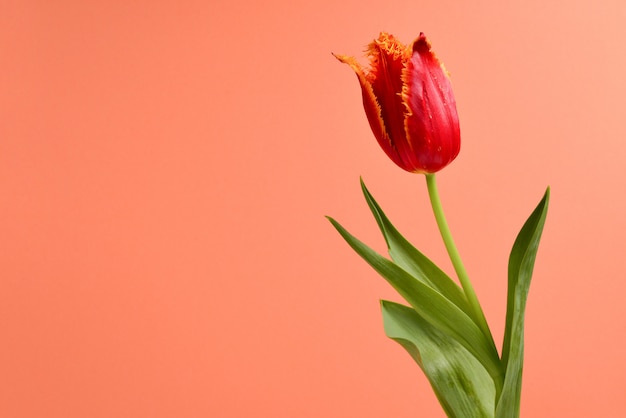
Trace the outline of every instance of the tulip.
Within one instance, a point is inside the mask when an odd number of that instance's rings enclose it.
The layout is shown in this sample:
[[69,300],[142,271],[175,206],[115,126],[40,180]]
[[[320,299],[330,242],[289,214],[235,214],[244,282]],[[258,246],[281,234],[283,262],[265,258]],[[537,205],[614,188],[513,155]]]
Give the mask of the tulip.
[[366,52],[370,62],[369,69],[364,69],[354,57],[335,55],[338,60],[349,65],[355,72],[361,85],[364,108],[371,128],[378,142],[389,158],[400,167],[408,172],[429,174],[439,171],[455,159],[460,149],[460,133],[458,115],[448,73],[431,50],[431,46],[423,33],[409,46],[405,46],[388,33],[381,33],[379,37],[370,44]]

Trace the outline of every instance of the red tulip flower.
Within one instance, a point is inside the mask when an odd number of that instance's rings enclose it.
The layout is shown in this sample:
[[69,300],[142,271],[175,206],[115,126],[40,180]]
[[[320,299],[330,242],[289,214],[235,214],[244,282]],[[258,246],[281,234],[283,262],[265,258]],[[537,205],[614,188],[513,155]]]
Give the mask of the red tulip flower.
[[452,162],[460,152],[460,132],[456,104],[447,72],[431,50],[431,46],[422,32],[411,45],[405,46],[388,34],[383,33],[367,47],[369,66],[365,69],[352,57],[334,55],[354,70],[360,83],[365,111],[375,138],[391,160],[408,172],[424,174],[433,213],[458,281],[450,277],[411,244],[393,225],[362,181],[361,187],[368,205],[384,237],[390,257],[380,254],[346,230],[339,222],[329,217],[331,223],[350,246],[402,296],[406,304],[381,300],[381,308],[385,332],[388,337],[401,344],[422,369],[448,417],[519,418],[520,414],[524,344],[524,315],[535,260],[546,217],[550,193],[549,189],[522,228],[511,250],[507,274],[508,289],[504,335],[501,353],[497,348],[482,308],[454,241],[444,213],[436,182],[436,173]]
[[365,69],[352,57],[335,55],[340,61],[349,65],[355,71],[362,89],[363,105],[372,130],[379,144],[391,160],[404,170],[416,173],[436,173],[454,160],[460,151],[460,133],[458,115],[449,77],[445,69],[431,50],[430,44],[423,33],[409,46],[405,46],[388,33],[381,33],[379,37],[368,46],[367,53],[370,60],[370,69]]

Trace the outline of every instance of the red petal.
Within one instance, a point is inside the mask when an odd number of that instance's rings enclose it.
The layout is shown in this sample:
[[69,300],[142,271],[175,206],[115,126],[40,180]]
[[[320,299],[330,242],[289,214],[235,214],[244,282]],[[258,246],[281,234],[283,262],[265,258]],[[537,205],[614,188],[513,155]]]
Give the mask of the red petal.
[[388,135],[383,121],[381,117],[381,110],[372,88],[372,86],[362,68],[353,57],[338,55],[333,54],[338,60],[350,66],[355,71],[362,90],[362,95],[364,107],[369,123],[375,137],[385,152],[389,155],[391,148]]
[[421,34],[419,38],[413,42],[413,53],[404,75],[405,85],[403,97],[411,113],[406,117],[406,130],[409,143],[417,159],[414,171],[429,173],[438,171],[447,165],[458,155],[460,148],[460,132],[458,116],[450,81],[445,70],[432,51],[425,35]]
[[403,84],[402,75],[405,70],[405,66],[410,54],[409,50],[392,36],[382,32],[378,39],[369,45],[368,52],[370,59],[371,70],[368,76],[372,86],[373,92],[380,106],[380,114],[388,136],[386,141],[379,141],[382,148],[395,163],[406,170],[411,171],[407,155],[409,151],[405,130],[405,116],[408,110],[402,98]]

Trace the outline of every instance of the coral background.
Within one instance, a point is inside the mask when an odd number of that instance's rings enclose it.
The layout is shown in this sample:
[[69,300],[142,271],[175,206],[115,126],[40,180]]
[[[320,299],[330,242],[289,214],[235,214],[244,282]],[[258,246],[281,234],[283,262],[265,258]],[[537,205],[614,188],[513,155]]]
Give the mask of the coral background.
[[458,159],[438,175],[441,195],[455,238],[498,341],[502,340],[508,253],[517,232],[549,184],[552,200],[529,299],[522,415],[528,417],[626,416],[626,311],[624,278],[626,191],[626,6],[623,1],[386,1],[357,0],[179,1],[0,1],[0,9],[0,416],[8,418],[43,417],[326,417],[444,417],[423,375],[402,348],[383,335],[378,299],[400,299],[341,239],[323,216],[329,214],[381,252],[385,246],[358,188],[360,174],[396,225],[426,254],[452,272],[429,209],[423,177],[402,172],[385,157],[368,130],[355,75],[331,57],[331,51],[362,56],[363,47],[383,29],[408,42],[424,30],[452,75],[461,120],[463,143]]

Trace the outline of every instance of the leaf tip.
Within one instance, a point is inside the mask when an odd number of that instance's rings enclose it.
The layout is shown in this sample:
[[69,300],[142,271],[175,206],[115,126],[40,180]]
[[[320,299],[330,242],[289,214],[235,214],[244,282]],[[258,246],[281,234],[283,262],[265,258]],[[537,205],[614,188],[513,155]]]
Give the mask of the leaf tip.
[[360,185],[362,190],[365,195],[368,195],[369,193],[369,192],[362,177],[362,175],[359,180],[360,180]]
[[540,203],[544,208],[544,210],[548,206],[550,198],[551,190],[550,186],[547,186],[543,197]]

